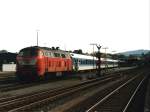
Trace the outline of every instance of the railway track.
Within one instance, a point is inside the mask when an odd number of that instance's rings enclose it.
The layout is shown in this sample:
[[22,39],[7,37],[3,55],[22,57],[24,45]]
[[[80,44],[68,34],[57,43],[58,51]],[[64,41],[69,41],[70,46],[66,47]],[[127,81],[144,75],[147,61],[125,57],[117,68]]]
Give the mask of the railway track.
[[[57,79],[55,78],[56,79],[46,80],[37,81],[31,82],[29,82],[21,83],[21,85],[15,77],[8,77],[6,78],[2,78],[0,81],[0,92],[5,92],[13,90],[21,89],[29,87],[34,86],[41,84],[45,84],[50,82],[59,81],[57,80],[62,80],[62,78],[61,79]],[[75,76],[73,76],[68,78],[67,79],[74,78],[78,78]],[[64,77],[63,79],[66,80]]]
[[100,79],[95,79],[88,81],[82,83],[77,85],[66,88],[61,88],[57,89],[59,88],[52,90],[48,90],[36,93],[27,94],[27,95],[11,97],[0,99],[0,111],[18,112],[23,111],[27,111],[31,109],[33,109],[38,106],[43,104],[47,104],[47,102],[50,102],[57,99],[58,101],[58,99],[68,95],[69,94],[74,94],[72,93],[76,92],[87,89],[87,88],[100,84],[105,83],[111,80],[115,80],[116,77],[108,77],[107,79],[103,79],[99,78]]
[[[6,78],[0,78],[0,92],[4,92],[14,90],[25,88],[38,85],[40,84],[44,84],[49,82],[53,82],[58,80],[60,79],[55,79],[44,81],[33,82],[31,83],[32,82],[28,83],[22,83],[20,84],[16,78],[17,77],[11,76],[13,77],[8,77],[3,74],[5,77]],[[119,74],[117,72],[114,74]],[[104,75],[106,75],[110,74],[108,73],[106,74]],[[70,76],[69,78],[71,78]]]
[[[60,110],[60,108],[56,108],[57,106],[59,107],[59,105],[64,104],[63,107],[67,101],[68,102],[72,105],[71,106],[67,106],[67,108],[68,109],[62,108],[66,110],[61,110],[62,111],[66,111],[71,112],[74,107],[77,107],[80,105],[76,105],[78,101],[78,104],[80,104],[78,100],[76,103],[74,103],[75,101],[71,99],[79,99],[76,97],[81,96],[82,98],[82,95],[90,91],[91,92],[97,88],[101,87],[101,88],[97,93],[101,91],[101,93],[105,93],[106,95],[106,91],[109,93],[122,84],[133,77],[133,75],[129,74],[131,75],[116,74],[118,75],[114,75],[96,79],[91,80],[83,82],[83,83],[68,87],[64,87],[51,90],[46,90],[38,92],[34,92],[29,94],[26,94],[18,96],[14,96],[0,99],[0,111],[7,112],[12,112],[29,111],[33,111],[37,112],[38,111],[40,112],[44,110],[49,111],[49,110],[56,111]],[[81,102],[81,105],[85,99],[79,101]],[[81,108],[85,110],[87,109],[83,108]],[[82,93],[80,92],[85,91]],[[97,99],[96,96],[95,98]],[[100,99],[99,97],[98,100]],[[72,100],[71,102],[69,101]],[[108,83],[109,81],[109,85]],[[113,88],[112,86],[113,84]],[[86,104],[85,102],[84,104]],[[77,109],[79,108],[75,108]]]
[[[123,83],[121,83],[117,85],[115,84],[111,87],[109,87],[105,89],[102,91],[101,90],[91,95],[85,95],[89,97],[86,97],[82,96],[72,100],[71,101],[64,104],[58,107],[53,109],[53,110],[47,112],[141,112],[142,111],[134,111],[130,109],[130,111],[128,109],[128,108],[130,104],[131,100],[138,90],[138,89],[141,85],[147,78],[148,77],[141,74],[134,76]],[[133,105],[135,105],[134,103]],[[135,108],[137,108],[136,106]]]
[[141,85],[141,83],[146,79],[142,77],[135,77],[131,79],[122,85],[117,88],[113,91],[107,95],[102,99],[95,104],[87,110],[85,111],[88,112],[127,112],[126,110],[128,103],[128,102],[132,96],[139,86],[137,85]]

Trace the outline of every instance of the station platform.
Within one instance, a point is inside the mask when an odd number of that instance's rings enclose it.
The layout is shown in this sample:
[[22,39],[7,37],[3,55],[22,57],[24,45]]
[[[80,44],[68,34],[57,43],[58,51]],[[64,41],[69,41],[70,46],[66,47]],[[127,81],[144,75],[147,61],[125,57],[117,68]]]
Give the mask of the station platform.
[[16,72],[12,71],[6,71],[4,72],[0,71],[0,74],[8,74],[12,73],[11,74]]

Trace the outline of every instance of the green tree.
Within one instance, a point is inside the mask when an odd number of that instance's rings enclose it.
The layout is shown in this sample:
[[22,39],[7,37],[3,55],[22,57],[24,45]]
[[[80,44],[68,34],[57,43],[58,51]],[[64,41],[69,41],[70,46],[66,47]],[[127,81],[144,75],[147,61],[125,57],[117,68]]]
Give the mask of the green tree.
[[78,49],[80,50],[74,50],[73,53],[82,54],[83,54],[82,49]]
[[5,50],[0,50],[0,53],[7,53],[9,51]]

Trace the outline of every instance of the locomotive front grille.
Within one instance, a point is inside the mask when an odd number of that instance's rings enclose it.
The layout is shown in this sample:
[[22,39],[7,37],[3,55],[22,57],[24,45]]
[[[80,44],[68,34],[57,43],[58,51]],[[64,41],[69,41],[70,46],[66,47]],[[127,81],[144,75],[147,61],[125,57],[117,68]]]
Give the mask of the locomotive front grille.
[[32,70],[36,70],[37,68],[37,67],[30,65],[24,65],[19,68],[19,69],[24,70],[28,70],[26,71],[30,70],[28,71]]

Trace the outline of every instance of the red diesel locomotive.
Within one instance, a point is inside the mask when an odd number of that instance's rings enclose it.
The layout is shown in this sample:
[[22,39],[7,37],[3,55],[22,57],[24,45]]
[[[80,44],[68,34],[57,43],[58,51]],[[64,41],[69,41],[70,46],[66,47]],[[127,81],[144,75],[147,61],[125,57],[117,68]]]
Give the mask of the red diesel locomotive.
[[34,46],[36,47],[28,47],[21,50],[20,51],[17,57],[17,63],[16,74],[19,79],[24,79],[28,77],[33,78],[42,77],[47,73],[55,73],[57,75],[62,75],[62,73],[72,71],[73,66],[72,68],[73,63],[71,58],[69,54],[69,53],[59,50],[51,50],[50,48],[42,47]]

